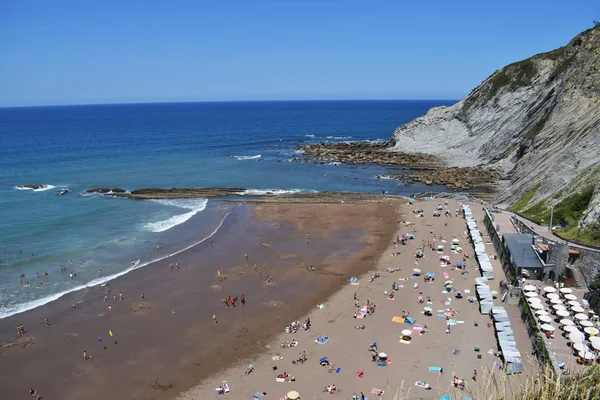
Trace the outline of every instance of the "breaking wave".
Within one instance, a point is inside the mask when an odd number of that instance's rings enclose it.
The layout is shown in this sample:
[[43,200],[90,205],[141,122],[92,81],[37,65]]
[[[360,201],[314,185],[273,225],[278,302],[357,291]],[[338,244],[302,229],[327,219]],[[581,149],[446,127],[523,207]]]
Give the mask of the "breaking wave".
[[209,199],[185,199],[179,200],[151,200],[153,201],[168,206],[170,206],[188,210],[188,212],[173,216],[165,220],[151,223],[145,223],[144,228],[149,231],[157,233],[165,231],[170,229],[187,221],[199,212],[203,211],[206,207]]

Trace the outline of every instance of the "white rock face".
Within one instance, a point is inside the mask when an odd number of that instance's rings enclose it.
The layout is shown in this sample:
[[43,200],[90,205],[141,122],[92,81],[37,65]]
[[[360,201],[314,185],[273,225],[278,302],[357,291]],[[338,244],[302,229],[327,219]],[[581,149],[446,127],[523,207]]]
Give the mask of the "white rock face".
[[[425,115],[397,128],[393,135],[391,151],[439,155],[451,166],[489,165],[503,167],[510,181],[498,194],[496,202],[510,204],[521,198],[526,191],[539,184],[539,188],[530,203],[534,203],[558,192],[582,174],[600,180],[600,174],[590,173],[600,167],[600,26],[577,35],[567,46],[505,67],[492,75],[464,99],[452,106],[433,108]],[[581,223],[588,224],[594,214],[589,209]],[[597,182],[580,183],[581,189]],[[595,198],[600,201],[598,190]]]

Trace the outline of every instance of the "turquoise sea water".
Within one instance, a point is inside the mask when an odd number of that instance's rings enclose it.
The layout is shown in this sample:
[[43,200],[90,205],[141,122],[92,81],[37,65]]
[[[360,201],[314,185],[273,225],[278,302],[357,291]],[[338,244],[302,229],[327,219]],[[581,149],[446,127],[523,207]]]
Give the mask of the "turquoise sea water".
[[[0,318],[38,306],[67,292],[102,281],[199,242],[217,231],[230,206],[215,199],[136,201],[83,194],[85,190],[96,187],[119,187],[127,190],[150,187],[238,187],[251,189],[248,194],[259,193],[263,190],[388,192],[392,194],[406,194],[433,189],[376,176],[390,174],[384,167],[329,165],[290,162],[298,145],[324,141],[388,140],[397,126],[423,114],[431,107],[453,103],[440,101],[303,101],[296,102],[192,103],[11,108],[0,109]],[[48,190],[18,190],[17,185],[42,184],[50,185]],[[71,190],[65,197],[57,194],[62,187]],[[165,250],[159,253],[154,250],[160,242]],[[67,272],[60,272],[60,265],[66,266]]]

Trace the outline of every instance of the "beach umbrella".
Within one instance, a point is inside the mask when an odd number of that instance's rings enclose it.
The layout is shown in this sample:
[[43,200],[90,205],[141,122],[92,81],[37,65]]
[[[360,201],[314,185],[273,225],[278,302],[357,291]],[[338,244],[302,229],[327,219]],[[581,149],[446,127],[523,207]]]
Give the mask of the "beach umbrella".
[[571,306],[581,306],[581,303],[577,301],[573,300],[569,301],[566,303]]
[[599,333],[599,331],[598,329],[594,327],[589,326],[584,328],[584,332],[591,336],[593,336]]
[[572,289],[568,288],[561,288],[560,291],[560,293],[565,294],[570,294],[572,293]]
[[456,247],[456,251],[460,252],[464,249],[462,247]]
[[542,329],[542,330],[551,332],[555,330],[555,329],[552,325],[548,324],[544,324],[539,327]]
[[585,311],[585,309],[583,307],[579,306],[572,306],[571,309],[574,313],[584,313]]
[[590,319],[589,318],[588,315],[581,313],[579,313],[574,315],[574,318],[581,321]]
[[534,292],[533,292],[529,291],[531,292],[527,292],[526,291],[525,296],[530,298],[537,297],[538,297],[538,294]]
[[434,277],[435,275],[435,274],[431,272],[428,272],[427,271],[426,276],[430,277]]
[[551,302],[549,303],[554,304],[562,304],[562,300],[558,299],[553,299],[549,301]]
[[570,326],[564,326],[562,327],[563,331],[568,332],[573,332],[578,330],[578,328],[577,327],[573,325],[568,325]]
[[577,331],[570,332],[569,336],[569,340],[574,343],[579,343],[583,342],[585,338],[583,333],[577,330]]
[[535,302],[531,304],[530,303],[530,308],[537,310],[540,310],[544,308],[544,307],[541,303],[537,303]]
[[458,238],[455,238],[451,241],[453,242],[451,243],[458,244],[460,240]]
[[546,295],[547,298],[551,300],[555,299],[559,299],[559,295],[555,293],[550,293]]
[[567,294],[563,297],[566,297],[564,298],[570,301],[575,301],[577,300],[577,296],[576,296],[572,294]]
[[444,248],[444,246],[442,245],[438,245],[437,248],[437,250],[443,250]]
[[532,285],[527,285],[523,287],[523,290],[526,291],[535,291],[536,289],[536,287]]
[[[383,352],[380,352],[379,355],[379,357],[383,358],[387,358],[387,354]],[[409,331],[410,333],[410,330]]]
[[581,352],[579,352],[579,356],[586,360],[593,360],[595,357],[595,355],[591,352],[588,350],[587,351]]
[[535,314],[540,316],[543,315],[548,315],[549,313],[547,311],[543,310],[537,310],[536,309]]
[[552,293],[556,292],[556,289],[554,287],[548,286],[547,287],[543,287],[545,288],[543,289],[545,293]]
[[558,311],[559,310],[566,310],[566,307],[562,304],[554,304],[552,307],[553,309]]
[[296,391],[291,391],[286,394],[287,398],[291,400],[298,400],[300,397],[299,393]]
[[412,331],[409,329],[405,329],[401,331],[401,334],[404,336],[410,336],[412,335]]
[[570,315],[570,313],[566,310],[558,310],[557,312],[556,310],[556,315],[560,317],[569,317]]
[[588,350],[588,347],[584,344],[580,342],[576,343],[574,343],[572,347],[573,347],[573,349],[579,352],[582,352]]
[[421,269],[417,268],[413,268],[413,272],[419,274],[421,273]]
[[596,350],[600,350],[600,340],[595,340],[591,342],[592,347]]
[[447,280],[446,282],[445,280],[445,285],[453,284],[453,281],[451,280]]
[[428,311],[431,312],[434,310],[430,307],[426,306],[425,308],[424,306],[424,311]]
[[456,266],[457,264],[457,267],[462,267],[463,265],[463,263],[461,262],[457,262]]
[[542,300],[539,298],[534,297],[531,297],[527,298],[527,299],[530,304],[537,303],[542,303]]
[[588,320],[581,320],[583,321],[579,321],[579,324],[584,327],[593,327],[594,325],[594,323]]
[[490,293],[493,295],[498,295],[498,291],[494,290],[493,289]]
[[549,316],[547,315],[546,315],[539,316],[539,320],[546,323],[550,323],[552,320],[553,319]]
[[560,324],[567,326],[573,326],[574,324],[574,322],[572,320],[565,318],[560,320]]

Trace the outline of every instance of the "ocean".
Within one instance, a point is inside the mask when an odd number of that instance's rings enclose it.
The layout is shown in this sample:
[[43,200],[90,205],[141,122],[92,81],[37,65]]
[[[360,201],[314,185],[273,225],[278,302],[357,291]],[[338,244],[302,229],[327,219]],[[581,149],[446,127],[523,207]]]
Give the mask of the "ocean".
[[[153,187],[247,187],[246,195],[274,192],[314,191],[356,191],[405,195],[439,188],[389,179],[390,169],[372,166],[330,165],[291,162],[299,145],[327,141],[384,141],[389,139],[396,127],[424,114],[429,108],[454,103],[449,101],[279,101],[68,106],[54,107],[0,108],[0,319],[40,306],[69,292],[97,284],[204,241],[216,233],[234,204],[211,199],[161,200],[140,201],[85,194],[87,188],[116,187],[128,190]],[[22,189],[18,185],[45,184],[45,190]],[[61,197],[57,192],[66,188],[71,192]],[[159,243],[165,251],[154,251]]]

